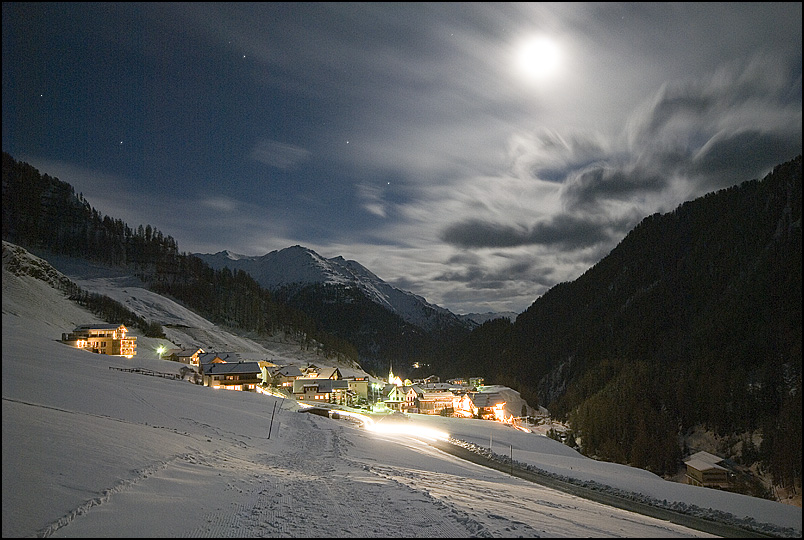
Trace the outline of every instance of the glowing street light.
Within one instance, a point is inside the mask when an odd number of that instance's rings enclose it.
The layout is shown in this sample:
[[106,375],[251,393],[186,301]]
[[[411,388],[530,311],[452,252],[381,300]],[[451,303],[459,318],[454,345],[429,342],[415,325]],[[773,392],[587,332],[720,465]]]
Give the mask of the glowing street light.
[[157,348],[156,351],[158,353],[160,361],[162,359],[162,355],[165,351],[166,350],[165,346],[160,344]]

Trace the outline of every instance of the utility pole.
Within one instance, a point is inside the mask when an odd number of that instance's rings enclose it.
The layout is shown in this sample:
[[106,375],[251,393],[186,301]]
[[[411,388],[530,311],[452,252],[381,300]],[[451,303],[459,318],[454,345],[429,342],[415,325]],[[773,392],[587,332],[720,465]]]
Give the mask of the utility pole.
[[274,405],[271,420],[269,427],[268,439],[270,439],[272,427],[274,416],[276,409],[276,402],[275,400]]

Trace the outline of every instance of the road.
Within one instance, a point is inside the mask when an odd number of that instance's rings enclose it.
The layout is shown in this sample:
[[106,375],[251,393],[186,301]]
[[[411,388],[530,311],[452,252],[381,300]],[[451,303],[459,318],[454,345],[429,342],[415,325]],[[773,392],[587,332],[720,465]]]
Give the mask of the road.
[[759,533],[697,517],[650,505],[563,481],[547,475],[496,461],[448,441],[438,440],[430,443],[434,447],[457,457],[554,489],[607,505],[652,517],[719,536],[731,538],[746,538],[769,537]]

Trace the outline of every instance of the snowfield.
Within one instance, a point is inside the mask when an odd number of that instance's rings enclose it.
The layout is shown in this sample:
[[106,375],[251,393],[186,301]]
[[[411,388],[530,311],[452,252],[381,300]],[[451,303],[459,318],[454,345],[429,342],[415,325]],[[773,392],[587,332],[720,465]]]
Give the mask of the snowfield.
[[[39,277],[58,274],[20,270],[19,257],[24,257],[28,268],[47,268],[47,263],[4,243],[2,290],[3,537],[255,537],[705,537],[711,534],[578,497],[454,457],[434,447],[418,428],[439,429],[463,445],[501,459],[510,454],[518,465],[655,503],[737,523],[780,536],[801,537],[802,508],[745,496],[669,482],[643,470],[588,459],[566,446],[541,435],[521,432],[495,422],[412,415],[398,424],[413,429],[412,433],[371,431],[354,422],[301,413],[296,403],[263,394],[216,390],[181,381],[119,371],[109,367],[138,367],[176,374],[183,365],[158,359],[157,345],[174,346],[176,342],[138,337],[138,354],[132,359],[91,354],[56,341],[77,325],[103,321],[66,299],[64,294]],[[102,275],[60,263],[60,269],[82,287],[110,295],[147,318],[175,321],[167,336],[188,345],[194,332],[250,353],[305,363],[310,359],[289,344],[277,343],[275,348],[225,332],[175,303],[149,292],[124,276]]]

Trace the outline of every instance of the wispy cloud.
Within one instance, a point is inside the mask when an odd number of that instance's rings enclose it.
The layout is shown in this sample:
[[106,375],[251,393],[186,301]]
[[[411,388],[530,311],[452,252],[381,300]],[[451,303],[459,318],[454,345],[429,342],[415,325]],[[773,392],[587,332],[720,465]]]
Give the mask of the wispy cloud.
[[[670,211],[686,200],[755,177],[802,151],[801,3],[566,3],[452,4],[240,3],[61,5],[40,3],[25,5],[42,16],[29,24],[41,40],[18,39],[19,58],[4,56],[4,81],[15,81],[16,92],[3,92],[3,137],[19,159],[31,154],[79,167],[84,194],[103,211],[136,224],[148,222],[175,237],[184,250],[226,250],[255,255],[296,244],[358,260],[378,275],[457,311],[477,311],[477,306],[521,311],[553,284],[574,279],[608,252],[647,214]],[[516,65],[518,46],[534,35],[549,36],[561,51],[561,66],[548,78],[528,82]],[[54,78],[41,99],[32,101],[26,91],[43,86],[30,65],[61,66],[73,78]]]
[[260,140],[251,150],[250,157],[257,161],[275,168],[284,169],[290,169],[306,159],[310,156],[310,151],[304,148],[297,146],[272,140]]
[[387,216],[386,202],[383,200],[382,189],[378,186],[365,183],[361,183],[357,188],[358,194],[362,201],[363,208],[368,212],[379,217],[386,218]]
[[214,197],[202,199],[199,202],[202,207],[211,210],[226,213],[230,213],[236,210],[238,206],[237,201],[226,197]]

